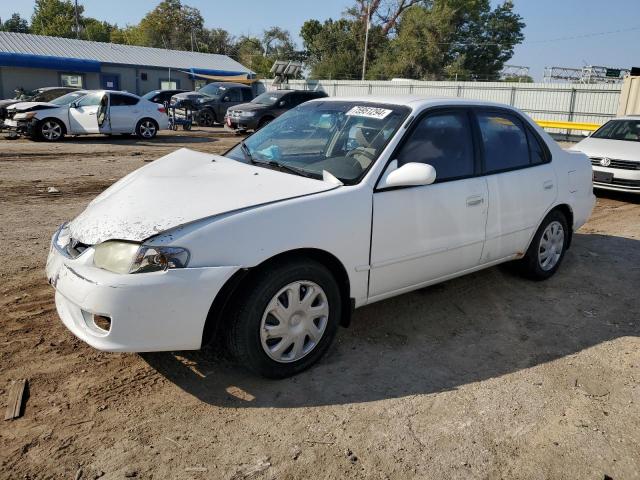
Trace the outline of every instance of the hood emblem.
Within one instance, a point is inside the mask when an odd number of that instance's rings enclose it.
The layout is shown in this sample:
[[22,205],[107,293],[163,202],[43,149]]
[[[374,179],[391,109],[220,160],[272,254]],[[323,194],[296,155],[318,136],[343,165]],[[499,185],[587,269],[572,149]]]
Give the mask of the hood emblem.
[[611,159],[606,157],[605,157],[600,160],[600,165],[604,167],[608,167],[611,163]]

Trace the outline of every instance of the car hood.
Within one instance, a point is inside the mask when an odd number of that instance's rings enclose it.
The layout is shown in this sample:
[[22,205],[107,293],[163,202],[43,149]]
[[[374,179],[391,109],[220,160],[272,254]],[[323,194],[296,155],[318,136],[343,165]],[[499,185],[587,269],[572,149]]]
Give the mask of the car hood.
[[268,108],[272,108],[272,106],[270,106],[254,103],[246,103],[242,104],[236,105],[230,108],[235,111],[252,111],[267,110]]
[[171,97],[183,100],[186,99],[194,99],[204,97],[206,96],[196,91],[192,91],[188,92],[185,92],[176,94]]
[[15,104],[8,107],[8,110],[23,111],[21,112],[27,111],[31,111],[44,109],[57,108],[61,106],[45,102],[20,102]]
[[0,108],[15,104],[20,102],[20,100],[12,99],[3,99],[5,100],[0,100]]
[[640,161],[640,142],[603,139],[589,137],[574,145],[571,149],[583,152],[590,157],[608,157],[614,159]]
[[303,177],[239,162],[220,156],[197,152],[182,148],[129,174],[114,184],[93,200],[84,211],[69,224],[71,237],[82,243],[92,245],[111,239],[142,241],[164,231],[205,218],[246,209],[338,188],[335,183]]

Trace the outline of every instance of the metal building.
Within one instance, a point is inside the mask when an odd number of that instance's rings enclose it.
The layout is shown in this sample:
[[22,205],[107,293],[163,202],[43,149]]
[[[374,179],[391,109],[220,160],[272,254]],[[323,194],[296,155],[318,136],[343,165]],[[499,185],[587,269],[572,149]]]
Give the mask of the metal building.
[[220,77],[228,80],[252,82],[255,76],[253,72],[229,57],[224,55],[124,45],[18,33],[0,32],[0,98],[11,98],[16,89],[32,90],[39,87],[60,86],[71,86],[89,89],[103,89],[124,90],[141,95],[151,90],[162,88],[179,88],[192,90]]

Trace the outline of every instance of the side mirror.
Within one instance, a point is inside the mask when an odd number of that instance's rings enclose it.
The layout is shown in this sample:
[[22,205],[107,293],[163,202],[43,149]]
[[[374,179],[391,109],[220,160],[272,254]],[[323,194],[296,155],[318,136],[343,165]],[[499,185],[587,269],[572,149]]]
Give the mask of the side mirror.
[[224,102],[228,102],[230,101],[230,97],[226,96],[224,98],[223,96],[223,100]]
[[434,167],[428,164],[410,162],[398,168],[396,159],[389,166],[378,187],[379,188],[385,188],[411,186],[419,186],[432,184],[436,178],[436,171]]
[[76,102],[72,102],[70,105],[70,108],[78,108],[78,106]]

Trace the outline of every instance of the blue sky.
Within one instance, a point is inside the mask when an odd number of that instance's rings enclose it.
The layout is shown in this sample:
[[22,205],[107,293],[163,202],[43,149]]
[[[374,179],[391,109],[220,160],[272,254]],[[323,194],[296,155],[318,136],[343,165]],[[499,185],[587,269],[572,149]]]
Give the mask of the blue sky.
[[[524,18],[526,25],[524,43],[516,48],[515,54],[509,63],[531,67],[531,72],[535,79],[542,79],[544,65],[579,66],[586,64],[619,67],[640,66],[640,0],[514,0],[516,9]],[[203,0],[183,0],[183,3],[199,8],[204,16],[207,27],[218,27],[227,29],[236,36],[246,34],[258,35],[267,27],[277,25],[288,29],[297,40],[300,27],[305,20],[312,18],[323,20],[330,17],[337,18],[351,2],[347,0],[242,0],[238,2]],[[87,15],[122,25],[137,22],[151,9],[159,2],[136,0],[80,0]],[[5,19],[14,11],[30,18],[34,2],[30,0],[0,0],[0,18]],[[634,29],[634,30],[595,36],[595,33]],[[571,39],[566,37],[589,36]]]

